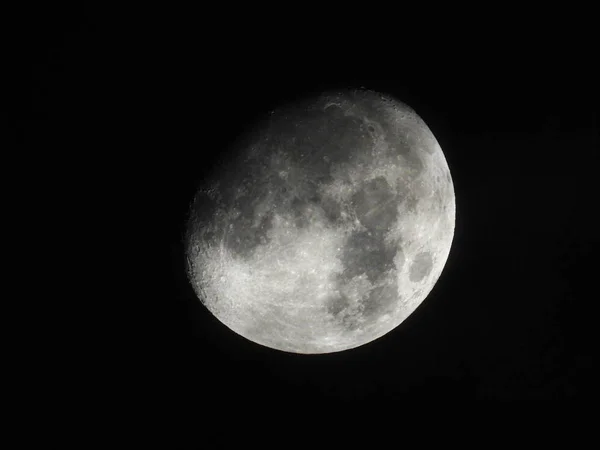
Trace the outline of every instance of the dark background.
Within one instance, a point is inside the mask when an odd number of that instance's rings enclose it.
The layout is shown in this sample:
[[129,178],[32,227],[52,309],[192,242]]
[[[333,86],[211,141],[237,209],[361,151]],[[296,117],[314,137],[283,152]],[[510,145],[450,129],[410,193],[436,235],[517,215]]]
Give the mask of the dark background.
[[[18,37],[21,101],[15,112],[19,142],[25,150],[47,149],[40,158],[62,166],[70,177],[62,189],[72,197],[77,213],[110,232],[101,285],[111,293],[101,305],[109,318],[100,339],[103,372],[114,389],[134,395],[192,406],[298,403],[312,405],[357,403],[384,405],[407,401],[563,399],[589,399],[597,394],[592,368],[595,358],[598,251],[598,94],[587,51],[572,42],[535,37],[510,43],[502,37],[480,49],[473,38],[442,48],[443,34],[412,52],[359,39],[349,43],[326,34],[329,27],[316,24],[303,39],[292,25],[274,28],[273,22],[241,28],[206,14],[191,15],[170,10],[121,13],[47,10],[37,15]],[[347,352],[314,356],[287,354],[256,345],[228,330],[201,305],[186,280],[182,241],[187,209],[198,183],[217,165],[226,162],[228,145],[271,107],[324,89],[362,86],[393,95],[416,110],[436,135],[453,174],[457,206],[456,233],[447,266],[429,297],[401,326],[374,342]],[[91,212],[81,206],[92,197],[97,202]],[[98,236],[87,227],[84,235]]]

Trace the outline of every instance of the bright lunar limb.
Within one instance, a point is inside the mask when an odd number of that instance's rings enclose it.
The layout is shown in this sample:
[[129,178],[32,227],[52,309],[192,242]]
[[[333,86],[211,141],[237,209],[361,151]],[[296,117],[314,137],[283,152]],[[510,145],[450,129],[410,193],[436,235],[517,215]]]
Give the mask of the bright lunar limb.
[[354,348],[372,341],[394,329],[413,312],[431,291],[446,263],[453,238],[455,219],[455,199],[452,179],[443,153],[430,129],[412,109],[393,98],[370,91],[359,90],[327,93],[273,112],[235,156],[201,188],[191,206],[186,245],[190,280],[203,304],[227,327],[249,340],[271,348],[294,353],[329,353]]

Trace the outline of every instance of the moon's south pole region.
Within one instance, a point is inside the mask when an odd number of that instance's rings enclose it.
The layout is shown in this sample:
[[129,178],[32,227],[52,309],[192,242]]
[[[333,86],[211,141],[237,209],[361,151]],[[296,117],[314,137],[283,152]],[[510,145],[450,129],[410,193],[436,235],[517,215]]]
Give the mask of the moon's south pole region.
[[243,139],[241,144],[204,182],[191,203],[186,236],[186,251],[189,279],[202,304],[227,327],[251,341],[281,351],[309,354],[337,352],[367,344],[399,326],[423,301],[437,282],[449,255],[455,227],[455,198],[453,184],[447,161],[433,133],[413,109],[390,96],[366,90],[330,91],[274,110]]

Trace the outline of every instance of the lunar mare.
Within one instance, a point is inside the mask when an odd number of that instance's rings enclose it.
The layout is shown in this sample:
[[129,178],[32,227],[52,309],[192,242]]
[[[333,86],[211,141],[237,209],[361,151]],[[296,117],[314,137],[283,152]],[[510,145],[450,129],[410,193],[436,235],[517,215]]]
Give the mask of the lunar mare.
[[397,100],[369,91],[326,93],[307,102],[274,111],[247,147],[240,149],[227,168],[213,176],[199,192],[191,208],[187,241],[190,280],[203,304],[226,326],[253,342],[279,350],[298,353],[324,353],[341,351],[363,345],[391,331],[410,315],[432,290],[448,258],[454,232],[455,198],[449,167],[435,137],[416,112]]

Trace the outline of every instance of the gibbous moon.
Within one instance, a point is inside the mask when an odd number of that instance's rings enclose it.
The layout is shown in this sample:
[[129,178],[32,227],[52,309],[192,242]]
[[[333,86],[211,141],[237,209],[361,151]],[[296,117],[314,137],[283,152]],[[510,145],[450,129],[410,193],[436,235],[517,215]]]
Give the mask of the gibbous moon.
[[395,329],[421,304],[436,283],[448,258],[455,227],[455,195],[451,176],[444,154],[432,132],[415,111],[392,97],[370,91],[358,90],[327,93],[274,111],[244,139],[244,144],[203,185],[191,205],[186,246],[189,279],[202,303],[227,327],[251,341],[281,351],[309,354],[337,352],[364,345]]

